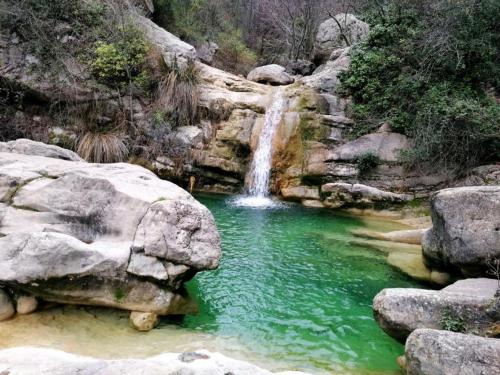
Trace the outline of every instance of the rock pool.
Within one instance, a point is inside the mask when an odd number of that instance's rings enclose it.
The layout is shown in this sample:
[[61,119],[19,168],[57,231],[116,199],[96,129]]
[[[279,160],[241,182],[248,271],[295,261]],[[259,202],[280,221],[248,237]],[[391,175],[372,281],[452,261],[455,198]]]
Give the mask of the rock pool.
[[221,266],[217,271],[198,274],[187,287],[200,304],[199,315],[175,319],[165,319],[157,330],[144,334],[137,332],[128,326],[127,313],[86,307],[59,307],[24,316],[0,324],[0,348],[27,345],[49,346],[75,353],[107,358],[120,357],[145,357],[168,351],[186,351],[205,348],[250,361],[273,370],[301,370],[313,373],[350,373],[354,374],[397,373],[396,357],[403,353],[404,348],[382,332],[372,318],[371,302],[375,294],[385,287],[410,287],[419,285],[387,265],[383,254],[350,244],[352,229],[393,230],[403,227],[391,222],[350,217],[325,210],[309,209],[296,205],[290,205],[267,209],[256,209],[233,206],[231,198],[201,194],[198,199],[213,212],[222,237],[223,255]]

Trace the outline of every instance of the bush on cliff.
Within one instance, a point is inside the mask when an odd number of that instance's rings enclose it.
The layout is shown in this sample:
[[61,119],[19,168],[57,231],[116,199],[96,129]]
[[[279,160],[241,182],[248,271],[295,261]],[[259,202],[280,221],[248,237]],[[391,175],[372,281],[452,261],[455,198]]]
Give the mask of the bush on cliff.
[[414,141],[414,149],[402,156],[409,166],[462,168],[497,159],[500,146],[500,106],[495,98],[500,88],[500,2],[493,0],[448,2],[444,0],[416,2],[406,1],[390,1],[389,5],[369,14],[368,18],[373,26],[369,38],[354,49],[350,68],[341,78],[343,92],[354,99],[349,113],[357,122],[359,135],[374,130],[382,120],[389,122],[394,130],[412,137]]

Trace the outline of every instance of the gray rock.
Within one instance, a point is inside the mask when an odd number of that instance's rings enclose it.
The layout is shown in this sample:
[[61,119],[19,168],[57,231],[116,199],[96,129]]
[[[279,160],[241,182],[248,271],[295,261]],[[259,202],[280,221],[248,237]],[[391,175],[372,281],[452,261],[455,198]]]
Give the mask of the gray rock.
[[395,203],[407,202],[412,199],[412,195],[399,194],[388,192],[372,187],[360,184],[336,183],[326,183],[321,188],[321,192],[324,199],[323,204],[328,207],[333,208],[338,208],[347,205],[369,205],[382,202]]
[[286,68],[286,72],[292,75],[297,75],[308,76],[312,74],[314,72],[315,66],[313,62],[306,60],[297,60],[295,61],[291,61],[287,63]]
[[441,190],[431,197],[431,209],[433,225],[432,229],[425,234],[423,241],[423,253],[427,263],[432,267],[454,273],[461,273],[468,276],[493,276],[487,272],[494,259],[500,260],[500,186],[486,186],[482,187],[466,187]]
[[500,340],[480,337],[472,335],[427,329],[418,329],[409,336],[405,346],[406,370],[408,375],[438,375],[459,374],[463,375],[494,374],[500,374]]
[[[0,351],[0,373],[7,373],[11,375],[65,375],[77,373],[99,375],[134,375],[138,374],[159,375],[178,374],[201,375],[226,375],[230,374],[247,375],[271,375],[271,372],[245,362],[232,359],[218,353],[212,353],[205,350],[199,350],[195,354],[191,353],[187,356],[180,353],[167,353],[147,359],[129,359],[105,360],[79,356],[55,350],[20,347],[21,348],[8,349]],[[290,373],[280,373],[284,374],[308,375],[304,373],[294,372]],[[185,361],[186,356],[190,361]]]
[[374,299],[373,306],[375,319],[385,332],[403,343],[411,332],[419,328],[443,329],[447,320],[451,323],[456,322],[465,330],[480,333],[485,333],[489,326],[495,322],[496,318],[489,308],[495,300],[495,294],[498,288],[498,281],[493,279],[466,279],[458,282],[439,291],[407,288],[401,288],[383,289]]
[[11,318],[15,315],[15,310],[12,301],[9,296],[4,290],[0,289],[0,322]]
[[331,58],[324,64],[318,67],[310,76],[301,78],[300,81],[306,85],[325,93],[334,93],[340,82],[338,76],[342,72],[348,69],[350,62],[350,47],[345,47],[347,48],[338,49],[332,52]]
[[294,82],[294,78],[289,75],[284,67],[276,64],[269,65],[258,67],[250,71],[247,77],[248,80],[260,83],[269,83],[275,85],[286,85],[290,84]]
[[[151,312],[161,315],[192,311],[192,306],[182,294],[176,293],[184,281],[190,279],[196,272],[217,267],[220,256],[220,239],[211,213],[185,191],[173,184],[159,179],[152,173],[140,167],[126,164],[92,164],[81,161],[70,161],[33,155],[0,152],[0,195],[5,203],[0,205],[0,232],[5,236],[0,239],[0,282],[48,301],[109,306],[129,310]],[[47,154],[41,145],[41,154]]]
[[217,52],[219,48],[218,44],[214,42],[206,42],[197,48],[197,55],[198,59],[204,63],[211,65],[213,61],[214,57]]
[[147,38],[155,44],[160,50],[167,64],[171,64],[175,62],[181,63],[187,59],[196,59],[197,56],[195,48],[157,25],[149,19],[139,14],[133,14],[136,25],[145,33]]
[[[314,53],[316,61],[325,61],[335,49],[341,48],[352,45],[359,42],[367,36],[369,32],[369,25],[350,14],[337,14],[334,19],[330,18],[320,24],[315,40]],[[342,28],[342,31],[339,27],[339,23]]]
[[201,148],[203,139],[203,134],[202,129],[195,126],[184,126],[176,129],[176,132],[174,136],[177,139],[182,143],[187,146],[196,147]]
[[17,140],[4,143],[0,141],[0,152],[7,152],[19,154],[42,156],[50,158],[72,161],[84,161],[77,154],[69,150],[54,146],[26,139],[17,139]]
[[384,132],[386,133],[374,133],[363,136],[351,142],[345,144],[337,148],[333,151],[332,160],[339,161],[356,161],[357,158],[369,152],[373,153],[382,161],[394,162],[398,160],[400,152],[410,148],[410,143],[407,137],[398,133]]

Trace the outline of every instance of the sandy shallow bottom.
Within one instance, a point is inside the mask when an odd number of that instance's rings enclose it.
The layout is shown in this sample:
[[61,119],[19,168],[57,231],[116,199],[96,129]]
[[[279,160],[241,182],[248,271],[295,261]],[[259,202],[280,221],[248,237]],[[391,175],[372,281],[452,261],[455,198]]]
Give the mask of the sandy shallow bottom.
[[[256,354],[233,338],[227,337],[217,337],[213,335],[189,330],[164,321],[159,328],[144,334],[130,327],[127,312],[102,308],[79,306],[55,306],[24,316],[18,315],[14,319],[0,323],[0,349],[4,349],[23,346],[43,347],[61,350],[70,353],[102,359],[137,358],[146,358],[168,352],[190,352],[202,349],[221,353],[227,356],[249,362],[272,371],[284,371],[291,370],[289,365],[284,361],[272,361]],[[353,375],[379,375],[400,374],[397,372],[375,372],[369,371],[357,372],[339,371],[334,374]],[[333,374],[330,372],[321,372],[313,371],[314,374]]]
[[24,346],[31,346],[51,348],[71,353],[103,359],[130,358],[145,358],[168,352],[188,352],[204,349],[215,352],[220,352],[231,357],[252,362],[269,369],[281,369],[284,363],[272,362],[253,356],[251,351],[232,338],[217,337],[213,335],[189,330],[164,321],[159,328],[146,333],[138,332],[129,325],[128,313],[123,311],[102,308],[78,306],[58,306],[45,309],[29,315],[18,315],[14,319],[0,323],[0,349]]

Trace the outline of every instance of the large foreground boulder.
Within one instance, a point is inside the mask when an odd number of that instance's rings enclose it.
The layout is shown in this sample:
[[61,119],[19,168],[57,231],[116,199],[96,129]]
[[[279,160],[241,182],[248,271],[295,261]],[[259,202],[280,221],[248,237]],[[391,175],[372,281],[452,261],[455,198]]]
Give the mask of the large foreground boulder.
[[220,256],[220,239],[211,213],[184,190],[169,182],[161,180],[144,168],[127,164],[91,164],[79,160],[77,156],[63,160],[55,152],[54,157],[37,156],[45,145],[20,139],[21,144],[31,143],[33,147],[23,147],[24,154],[15,153],[18,148],[0,143],[0,149],[12,152],[0,152],[0,283],[20,292],[30,294],[47,301],[66,303],[107,306],[162,315],[187,313],[193,309],[182,287],[183,282],[193,277],[196,272],[217,268]]
[[369,34],[369,25],[348,12],[347,14],[339,14],[326,20],[320,24],[315,40],[314,53],[316,60],[320,62],[327,60],[333,51],[339,48],[350,46],[364,39]]
[[479,337],[474,335],[463,334],[437,330],[423,329],[417,329],[408,338],[405,351],[406,363],[405,367],[408,375],[438,375],[459,374],[463,375],[494,374],[500,374],[500,340]]
[[423,238],[423,252],[426,262],[433,267],[450,272],[460,273],[469,276],[495,276],[489,273],[494,262],[500,260],[500,186],[482,186],[478,187],[465,187],[441,190],[431,197],[431,208],[433,227]]
[[498,281],[493,279],[468,279],[459,281],[439,291],[407,288],[400,288],[384,289],[374,299],[373,306],[375,319],[383,330],[388,334],[403,343],[411,332],[419,328],[444,329],[453,329],[485,334],[488,330],[499,318],[500,311],[497,311],[499,297],[496,293],[498,289]]
[[286,85],[290,84],[294,82],[294,78],[289,75],[286,71],[285,67],[275,64],[258,67],[249,72],[247,78],[248,80],[260,83],[268,83],[274,85]]
[[[74,355],[51,349],[41,349],[26,347],[22,347],[0,351],[0,373],[12,375],[58,375],[79,374],[106,375],[134,375],[138,374],[159,375],[187,374],[194,375],[226,375],[230,374],[245,375],[271,375],[271,372],[245,362],[232,359],[218,353],[213,353],[203,350],[190,353],[168,353],[146,359],[134,359],[102,360]],[[303,373],[293,372],[297,375],[308,375]],[[282,375],[293,373],[289,372]]]

